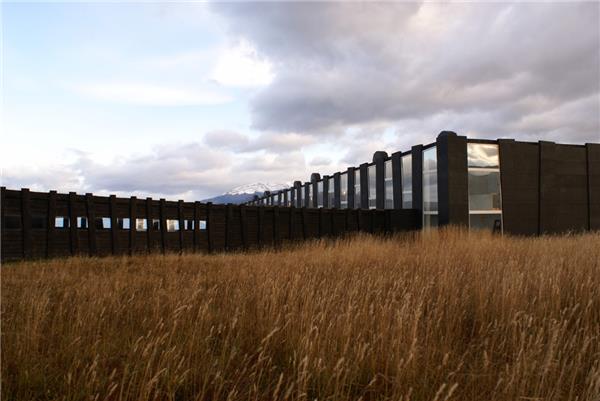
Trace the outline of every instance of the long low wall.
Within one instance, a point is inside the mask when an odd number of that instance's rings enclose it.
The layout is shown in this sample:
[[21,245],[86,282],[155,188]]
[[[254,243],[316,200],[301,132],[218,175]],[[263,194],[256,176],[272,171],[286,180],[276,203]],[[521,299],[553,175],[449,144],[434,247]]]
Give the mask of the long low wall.
[[287,207],[259,207],[240,205],[215,205],[208,203],[129,198],[107,197],[93,195],[63,194],[52,191],[48,193],[32,192],[27,189],[11,190],[2,187],[0,201],[2,225],[1,261],[84,255],[97,256],[157,252],[211,252],[267,246],[276,246],[285,241],[340,235],[350,231],[364,231],[374,233],[383,233],[419,229],[421,221],[419,213],[413,209],[391,210],[314,209]]

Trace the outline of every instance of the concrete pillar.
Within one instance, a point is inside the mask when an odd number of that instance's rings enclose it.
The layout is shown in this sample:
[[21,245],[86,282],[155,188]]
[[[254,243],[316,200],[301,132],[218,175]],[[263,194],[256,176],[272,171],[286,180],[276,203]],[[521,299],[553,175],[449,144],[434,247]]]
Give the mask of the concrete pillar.
[[402,209],[402,152],[396,152],[391,155],[392,164],[393,184],[393,201],[394,209]]
[[438,201],[438,225],[441,226],[449,224],[468,226],[469,222],[468,187],[467,144],[467,140],[465,136],[459,136],[455,133],[451,131],[442,131],[438,136],[436,141],[437,161]]
[[411,150],[412,172],[412,208],[418,211],[420,224],[422,224],[423,187],[423,145],[419,144],[419,145],[412,146]]
[[376,209],[385,209],[385,168],[384,164],[388,157],[387,153],[384,151],[376,151],[373,156],[373,163],[375,163],[376,175]]

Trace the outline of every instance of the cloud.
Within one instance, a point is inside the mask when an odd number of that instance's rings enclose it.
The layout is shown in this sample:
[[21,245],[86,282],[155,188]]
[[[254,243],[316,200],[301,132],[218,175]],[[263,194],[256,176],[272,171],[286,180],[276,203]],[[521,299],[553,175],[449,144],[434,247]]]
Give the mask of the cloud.
[[228,20],[231,34],[246,38],[273,65],[274,81],[259,91],[250,104],[253,128],[260,130],[320,134],[370,124],[388,124],[402,131],[416,120],[429,127],[434,122],[454,123],[452,126],[435,126],[429,134],[429,141],[443,128],[495,138],[504,134],[514,137],[558,138],[563,142],[596,141],[600,127],[600,3],[585,3],[504,3],[500,4],[370,3],[264,3],[260,5],[244,3],[213,4],[213,9]]
[[263,151],[279,153],[284,153],[298,150],[315,142],[315,138],[307,135],[302,135],[294,133],[280,133],[264,132],[253,138],[246,134],[228,130],[219,130],[209,132],[204,135],[204,143],[209,146],[221,149],[226,149],[237,152],[244,153]]
[[271,83],[273,79],[272,67],[268,60],[260,57],[252,46],[248,41],[241,40],[236,46],[222,50],[219,55],[211,76],[214,81],[224,86],[245,87],[255,87],[267,85]]
[[77,85],[74,90],[82,95],[96,100],[120,103],[156,106],[179,106],[212,105],[222,104],[231,101],[230,97],[214,91],[165,86],[142,83],[119,83],[108,82],[104,83],[96,83]]

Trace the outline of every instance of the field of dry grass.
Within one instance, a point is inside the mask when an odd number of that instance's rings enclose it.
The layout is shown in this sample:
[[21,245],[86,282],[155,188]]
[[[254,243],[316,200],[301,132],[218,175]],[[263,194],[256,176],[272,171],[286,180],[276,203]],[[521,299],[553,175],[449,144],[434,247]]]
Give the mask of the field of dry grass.
[[377,238],[361,236],[333,242],[315,242],[275,251],[222,255],[177,255],[90,259],[79,258],[5,265],[2,269],[1,318],[2,400],[20,400],[451,400],[600,400],[600,234],[522,239],[449,230],[410,237]]

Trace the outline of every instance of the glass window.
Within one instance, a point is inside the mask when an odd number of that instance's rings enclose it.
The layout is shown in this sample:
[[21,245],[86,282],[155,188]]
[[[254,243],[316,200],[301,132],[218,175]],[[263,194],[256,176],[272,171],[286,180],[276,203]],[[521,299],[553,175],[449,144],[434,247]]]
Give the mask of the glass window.
[[360,169],[355,169],[354,172],[355,183],[354,188],[355,192],[354,199],[354,208],[357,209],[361,208],[361,195],[360,174]]
[[117,225],[119,229],[128,230],[130,229],[130,219],[128,218],[117,218]]
[[498,168],[499,166],[498,145],[492,144],[486,144],[468,143],[467,147],[468,157],[468,167]]
[[376,200],[377,193],[376,188],[376,167],[374,163],[373,165],[369,166],[367,170],[368,184],[368,189],[369,209],[373,209],[377,207]]
[[207,228],[207,224],[206,220],[199,220],[199,229],[202,230],[206,230]]
[[88,227],[88,221],[87,217],[81,216],[79,217],[77,217],[77,228],[82,229],[87,229]]
[[317,183],[317,207],[323,207],[323,182],[322,180],[318,182]]
[[334,183],[334,177],[330,177],[329,179],[328,177],[328,192],[327,196],[328,202],[328,206],[329,208],[333,208],[335,206],[334,193],[335,188]]
[[494,144],[485,144],[469,143],[467,148],[469,165],[468,172],[469,210],[469,224],[471,228],[498,231],[502,231],[501,185],[499,163],[498,146]]
[[160,220],[158,219],[152,219],[152,226],[153,230],[160,230]]
[[95,220],[95,225],[96,229],[110,229],[111,227],[111,219],[108,217],[96,217]]
[[147,229],[147,219],[141,218],[136,218],[135,224],[136,222],[136,231],[146,231]]
[[174,219],[167,219],[166,221],[167,231],[170,232],[179,231],[179,221]]
[[412,204],[412,157],[410,153],[402,157],[402,175],[401,179],[402,183],[402,208],[409,209],[413,207]]
[[308,188],[308,207],[313,207],[313,187],[312,182],[311,184],[307,184]]
[[391,159],[384,162],[384,182],[385,202],[384,209],[393,209],[394,205],[393,204],[393,174],[392,163]]
[[423,152],[423,227],[426,228],[437,226],[438,205],[437,180],[437,151],[435,146],[427,149]]
[[301,186],[297,188],[297,207],[303,207],[304,205],[303,200],[304,196],[303,191],[303,186],[302,188]]
[[348,178],[347,173],[344,173],[340,174],[340,207],[345,210],[348,206]]
[[69,217],[63,216],[56,216],[55,219],[55,228],[67,228],[70,226],[70,222]]

